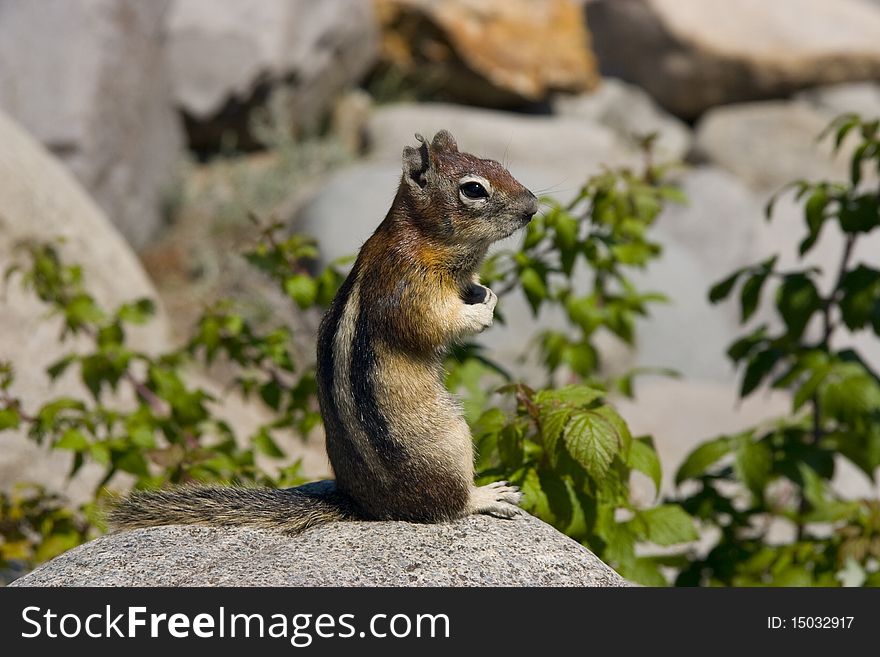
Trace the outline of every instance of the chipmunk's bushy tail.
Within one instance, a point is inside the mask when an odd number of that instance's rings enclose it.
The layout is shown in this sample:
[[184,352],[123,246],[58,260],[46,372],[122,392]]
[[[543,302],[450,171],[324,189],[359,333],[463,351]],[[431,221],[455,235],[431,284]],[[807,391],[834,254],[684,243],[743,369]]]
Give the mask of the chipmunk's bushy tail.
[[362,518],[351,499],[335,489],[335,481],[322,481],[291,489],[208,486],[185,486],[166,490],[148,491],[135,491],[115,504],[111,509],[108,518],[112,528],[120,530],[176,524],[219,526],[245,526],[279,530],[289,534],[295,534],[316,525],[334,521],[358,519]]

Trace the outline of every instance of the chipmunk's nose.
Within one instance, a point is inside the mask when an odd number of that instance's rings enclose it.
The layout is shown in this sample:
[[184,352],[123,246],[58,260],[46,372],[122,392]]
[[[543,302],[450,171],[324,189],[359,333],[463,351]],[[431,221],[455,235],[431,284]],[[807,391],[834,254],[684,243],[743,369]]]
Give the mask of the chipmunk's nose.
[[537,212],[539,208],[539,200],[532,192],[527,190],[528,195],[528,199],[525,204],[525,208],[524,213],[525,217],[525,221],[527,224]]

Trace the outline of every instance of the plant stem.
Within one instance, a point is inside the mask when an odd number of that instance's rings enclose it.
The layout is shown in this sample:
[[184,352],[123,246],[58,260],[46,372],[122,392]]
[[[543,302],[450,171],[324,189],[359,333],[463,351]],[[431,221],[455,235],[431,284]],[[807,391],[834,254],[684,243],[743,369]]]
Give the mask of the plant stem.
[[123,376],[132,386],[137,396],[147,403],[155,415],[164,415],[168,410],[167,405],[151,390],[142,382],[137,379],[130,371],[126,370]]
[[22,409],[20,400],[12,397],[6,390],[0,392],[0,402],[2,402],[2,407],[12,409],[17,412],[20,419],[30,424],[32,424],[38,421],[36,417],[27,413]]
[[[826,352],[831,352],[831,339],[837,326],[832,320],[831,315],[834,304],[838,299],[842,282],[848,270],[849,262],[852,256],[856,238],[856,234],[848,234],[846,240],[835,283],[830,293],[823,303],[821,311],[823,327],[822,338],[818,347]],[[810,443],[816,446],[825,434],[822,424],[822,413],[818,394],[814,394],[811,399],[812,430],[810,436]],[[799,511],[802,516],[809,509],[805,498],[801,496]],[[804,526],[799,520],[797,524],[797,539],[802,541],[804,533]]]
[[852,255],[856,238],[856,234],[849,234],[846,238],[846,242],[838,271],[837,278],[833,288],[827,299],[825,299],[822,307],[823,327],[823,336],[819,346],[826,350],[830,350],[830,342],[835,326],[831,320],[831,311],[840,291],[840,287],[843,279],[847,272],[848,265]]

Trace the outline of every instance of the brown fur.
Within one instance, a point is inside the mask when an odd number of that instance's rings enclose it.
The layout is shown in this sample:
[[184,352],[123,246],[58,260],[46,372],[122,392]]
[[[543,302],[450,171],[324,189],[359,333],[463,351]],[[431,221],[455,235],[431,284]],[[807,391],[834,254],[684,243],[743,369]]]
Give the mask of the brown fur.
[[[490,244],[524,226],[537,209],[537,200],[498,163],[460,152],[451,134],[440,131],[430,143],[417,136],[421,145],[404,149],[401,183],[388,215],[363,247],[350,273],[323,320],[318,337],[318,384],[328,452],[337,482],[318,490],[267,491],[263,489],[205,489],[136,494],[116,507],[110,520],[123,527],[176,523],[251,524],[297,532],[314,523],[352,517],[437,522],[483,511],[508,517],[516,514],[520,493],[505,482],[474,488],[472,439],[458,403],[443,387],[442,358],[450,344],[491,324],[495,294],[476,284],[476,272]],[[472,198],[473,182],[481,185],[485,195]]]

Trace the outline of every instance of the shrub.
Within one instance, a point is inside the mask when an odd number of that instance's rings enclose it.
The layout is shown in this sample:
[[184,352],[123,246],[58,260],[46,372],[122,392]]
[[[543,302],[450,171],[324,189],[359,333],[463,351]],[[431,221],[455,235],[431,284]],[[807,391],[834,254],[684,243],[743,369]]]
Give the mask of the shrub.
[[[719,532],[719,540],[706,556],[693,559],[678,575],[678,584],[795,585],[880,584],[880,501],[875,499],[845,500],[833,492],[830,482],[841,459],[851,462],[874,482],[880,459],[880,378],[854,349],[834,347],[840,331],[869,331],[880,337],[880,272],[867,263],[853,261],[857,242],[880,225],[880,193],[861,184],[864,170],[880,171],[880,138],[877,120],[868,122],[849,115],[832,122],[836,151],[849,133],[857,132],[861,138],[852,155],[849,183],[797,181],[791,185],[798,200],[803,202],[806,235],[798,246],[799,257],[809,253],[828,224],[836,226],[844,237],[841,252],[826,293],[817,266],[780,270],[778,256],[738,270],[712,287],[708,298],[715,303],[731,295],[738,285],[742,324],[754,317],[764,288],[775,284],[776,325],[760,324],[730,346],[728,356],[743,369],[741,397],[751,395],[763,385],[792,392],[792,413],[767,430],[753,429],[705,442],[690,454],[677,472],[676,481],[695,490],[678,501],[707,527]],[[772,529],[788,531],[792,539],[780,544],[769,535]],[[767,205],[767,218],[773,217],[774,200]]]

